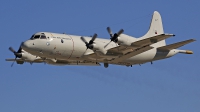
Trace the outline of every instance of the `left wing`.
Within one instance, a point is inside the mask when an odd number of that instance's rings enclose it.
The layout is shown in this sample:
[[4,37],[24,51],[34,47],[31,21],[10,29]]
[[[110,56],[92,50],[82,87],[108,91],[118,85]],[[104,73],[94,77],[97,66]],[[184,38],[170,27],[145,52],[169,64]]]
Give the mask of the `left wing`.
[[115,64],[122,62],[122,61],[134,56],[138,55],[139,54],[147,51],[155,47],[149,46],[151,45],[158,42],[163,40],[172,36],[175,36],[172,34],[159,34],[161,35],[157,35],[149,38],[142,39],[134,42],[132,42],[130,46],[125,46],[123,45],[117,46],[113,48],[107,50],[107,54],[105,55],[98,55],[98,53],[93,53],[85,56],[87,57],[87,58],[92,60],[94,61],[95,59],[104,60],[106,59],[110,63],[117,63]]
[[79,65],[94,66],[100,66],[100,64],[96,62],[88,61],[72,61],[60,60],[48,59],[44,60],[40,59],[37,59],[33,61],[20,59],[6,59],[6,61],[16,61],[17,64],[23,64],[25,62],[30,62],[31,64],[34,63],[46,63],[52,65]]
[[18,65],[19,64],[23,64],[24,62],[24,60],[20,59],[6,59],[6,61],[16,61]]
[[161,34],[159,35],[158,35],[148,38],[137,41],[132,43],[131,46],[135,46],[138,47],[136,46],[140,47],[150,45],[158,42],[173,36],[176,36],[173,34]]
[[33,61],[21,59],[6,59],[6,61],[16,61],[18,65],[19,64],[23,64],[24,62],[37,63],[41,63],[45,61],[41,59],[37,59]]
[[126,46],[122,45],[112,48],[108,50],[108,53],[123,54],[125,54],[129,52],[131,52],[139,48],[140,48],[151,45],[158,42],[168,38],[172,36],[176,36],[173,34],[162,34],[148,38],[143,39],[133,42],[132,42],[130,46]]
[[6,59],[6,61],[18,61],[31,62],[39,62],[37,63],[41,62],[45,62],[41,59],[36,59],[33,61],[21,59]]

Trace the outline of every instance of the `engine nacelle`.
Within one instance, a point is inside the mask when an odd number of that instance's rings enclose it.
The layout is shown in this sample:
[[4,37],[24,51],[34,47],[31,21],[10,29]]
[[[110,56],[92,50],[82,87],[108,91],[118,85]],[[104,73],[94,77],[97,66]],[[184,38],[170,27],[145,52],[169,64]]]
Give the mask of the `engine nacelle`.
[[118,37],[116,42],[120,45],[129,46],[131,46],[131,43],[137,40],[136,38],[123,34],[121,34],[120,37]]
[[95,52],[99,52],[103,54],[106,54],[107,52],[104,48],[103,46],[105,45],[99,42],[98,43],[94,43],[93,45],[93,49]]
[[22,53],[22,57],[21,58],[26,60],[33,61],[36,59],[37,59],[37,57],[23,50]]

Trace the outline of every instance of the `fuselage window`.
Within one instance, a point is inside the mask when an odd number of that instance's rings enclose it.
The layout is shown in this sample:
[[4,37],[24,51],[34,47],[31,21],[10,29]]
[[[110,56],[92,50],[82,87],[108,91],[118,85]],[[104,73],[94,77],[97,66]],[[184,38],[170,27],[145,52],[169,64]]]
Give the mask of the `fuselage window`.
[[61,39],[61,43],[64,43],[63,39]]

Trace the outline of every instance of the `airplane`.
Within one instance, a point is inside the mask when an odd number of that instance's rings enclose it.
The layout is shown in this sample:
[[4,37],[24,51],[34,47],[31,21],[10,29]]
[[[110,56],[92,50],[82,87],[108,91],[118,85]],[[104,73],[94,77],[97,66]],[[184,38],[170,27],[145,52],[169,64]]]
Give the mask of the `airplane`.
[[110,65],[108,64],[123,65],[129,67],[146,63],[168,58],[173,56],[178,53],[189,54],[193,54],[193,51],[188,50],[184,50],[176,49],[182,46],[195,41],[194,39],[190,39],[168,45],[166,45],[165,39],[175,36],[174,34],[170,34],[164,33],[161,15],[158,11],[154,11],[149,29],[147,33],[143,37],[137,38],[124,34],[124,30],[122,29],[117,32],[113,34],[110,27],[107,27],[107,30],[110,36],[110,40],[103,38],[97,38],[97,34],[95,34],[91,37],[85,36],[72,35],[47,32],[39,32],[34,34],[31,38],[24,42],[22,42],[17,52],[11,47],[9,47],[9,50],[14,53],[15,57],[14,59],[6,59],[6,61],[13,61],[13,64],[11,65],[12,67],[15,61],[18,64],[23,64],[24,62],[33,63],[46,63],[52,65],[79,65],[100,66],[103,62],[105,69]]

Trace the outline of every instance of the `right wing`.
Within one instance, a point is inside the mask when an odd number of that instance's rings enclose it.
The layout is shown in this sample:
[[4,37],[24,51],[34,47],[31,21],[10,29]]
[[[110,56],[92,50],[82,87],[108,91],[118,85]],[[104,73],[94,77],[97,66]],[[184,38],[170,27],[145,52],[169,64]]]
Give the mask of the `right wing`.
[[160,50],[170,50],[175,49],[190,43],[196,41],[194,39],[191,39],[187,40],[179,42],[172,44],[164,46],[157,48]]

